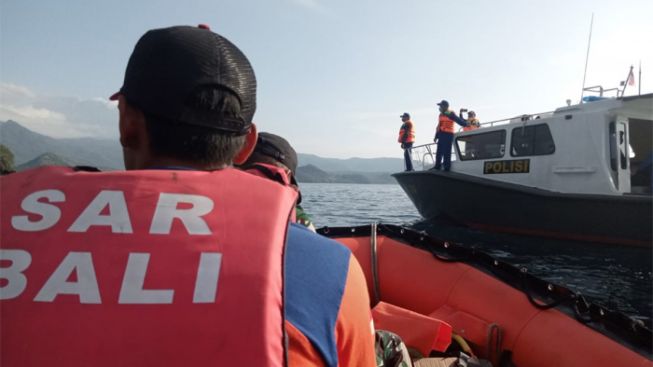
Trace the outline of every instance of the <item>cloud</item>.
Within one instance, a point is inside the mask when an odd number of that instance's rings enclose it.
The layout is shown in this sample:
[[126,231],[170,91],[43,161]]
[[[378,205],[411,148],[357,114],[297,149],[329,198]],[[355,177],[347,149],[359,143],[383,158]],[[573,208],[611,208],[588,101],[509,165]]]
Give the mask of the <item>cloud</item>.
[[21,97],[34,98],[35,94],[28,89],[28,88],[9,83],[0,83],[0,100],[5,100],[6,97],[14,96],[15,97]]
[[57,121],[61,121],[65,120],[65,116],[62,114],[57,112],[42,108],[37,108],[30,106],[19,107],[7,105],[0,105],[0,109],[6,114],[29,120],[33,120],[36,119],[40,120]]
[[0,121],[13,120],[36,132],[49,136],[59,138],[87,137],[112,138],[117,137],[117,111],[115,102],[109,101],[105,98],[96,98],[86,99],[73,97],[41,95],[25,87],[7,83],[0,83]]

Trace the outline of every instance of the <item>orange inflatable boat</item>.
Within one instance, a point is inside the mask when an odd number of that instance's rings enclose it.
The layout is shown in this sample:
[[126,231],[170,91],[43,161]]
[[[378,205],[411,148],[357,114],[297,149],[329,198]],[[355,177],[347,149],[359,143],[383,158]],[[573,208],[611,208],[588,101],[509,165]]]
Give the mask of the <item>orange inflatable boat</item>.
[[494,366],[507,365],[523,367],[577,366],[652,366],[653,333],[640,322],[621,314],[587,302],[582,296],[566,288],[546,282],[508,264],[476,250],[436,240],[422,233],[391,225],[374,225],[344,228],[320,228],[318,232],[334,239],[350,248],[364,270],[373,305],[373,315],[377,329],[389,330],[399,335],[406,344],[424,355],[446,350],[452,341],[480,358],[491,361]]

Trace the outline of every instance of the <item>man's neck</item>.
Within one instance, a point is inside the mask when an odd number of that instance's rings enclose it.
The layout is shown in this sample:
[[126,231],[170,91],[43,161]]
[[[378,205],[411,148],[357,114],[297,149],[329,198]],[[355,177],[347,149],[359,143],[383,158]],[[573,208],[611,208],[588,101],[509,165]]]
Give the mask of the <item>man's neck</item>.
[[182,160],[171,158],[160,157],[158,158],[152,158],[145,162],[136,169],[152,169],[157,168],[159,169],[169,167],[182,167],[195,170],[210,171],[222,169],[232,166],[230,165],[210,163],[204,163],[190,162],[186,160]]

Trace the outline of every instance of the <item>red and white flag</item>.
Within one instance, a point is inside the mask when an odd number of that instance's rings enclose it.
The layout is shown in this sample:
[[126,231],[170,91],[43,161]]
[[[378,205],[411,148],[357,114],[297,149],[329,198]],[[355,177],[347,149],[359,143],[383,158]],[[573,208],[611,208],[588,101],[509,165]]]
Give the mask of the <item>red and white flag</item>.
[[626,81],[628,85],[632,86],[635,85],[635,81],[634,76],[633,69],[631,68],[629,73],[627,81]]

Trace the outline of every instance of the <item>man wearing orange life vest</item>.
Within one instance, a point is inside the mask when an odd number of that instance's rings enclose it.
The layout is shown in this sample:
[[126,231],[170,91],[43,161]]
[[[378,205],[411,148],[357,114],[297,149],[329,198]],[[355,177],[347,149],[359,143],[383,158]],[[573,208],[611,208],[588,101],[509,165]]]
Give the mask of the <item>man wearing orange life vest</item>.
[[464,127],[468,125],[467,121],[457,116],[453,111],[449,110],[449,104],[447,100],[443,100],[438,104],[440,113],[436,133],[434,140],[437,144],[436,157],[436,161],[433,169],[440,170],[443,164],[443,171],[449,171],[451,164],[451,153],[454,131],[454,122]]
[[129,60],[122,88],[111,98],[118,101],[120,139],[127,171],[88,172],[62,167],[45,167],[0,177],[3,216],[0,231],[0,296],[2,348],[0,365],[5,366],[247,365],[251,366],[375,366],[368,294],[361,268],[347,248],[288,222],[296,197],[294,189],[232,168],[231,163],[243,163],[254,148],[257,133],[252,120],[256,104],[256,79],[248,60],[237,47],[205,26],[153,29],[140,38]]
[[[465,120],[468,122],[468,126],[464,127],[463,126],[463,131],[471,131],[480,128],[480,122],[478,118],[477,119],[476,114],[473,110],[468,112],[468,118]],[[461,116],[462,118],[462,114],[461,112]]]
[[404,112],[400,117],[403,123],[399,131],[398,142],[401,143],[401,148],[404,149],[405,169],[407,171],[413,171],[412,156],[412,147],[415,140],[415,135],[413,122],[412,122],[408,113]]

